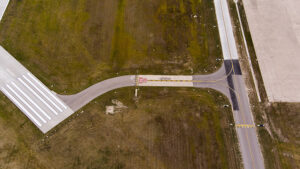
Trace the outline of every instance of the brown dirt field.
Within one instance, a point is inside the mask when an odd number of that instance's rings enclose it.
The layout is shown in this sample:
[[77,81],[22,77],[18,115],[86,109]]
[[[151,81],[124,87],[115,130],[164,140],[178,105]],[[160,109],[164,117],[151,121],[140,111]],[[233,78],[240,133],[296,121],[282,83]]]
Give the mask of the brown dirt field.
[[[221,105],[229,103],[223,96],[213,91],[208,91],[192,89],[141,88],[138,100],[134,99],[134,88],[124,88],[106,94],[91,103],[46,135],[42,135],[35,126],[2,95],[0,105],[0,136],[0,168],[60,168],[119,168],[138,169],[142,168],[165,169],[178,169],[185,168],[189,169],[200,168],[240,168],[238,147],[234,128],[228,124],[233,122],[231,108],[225,108]],[[112,105],[112,99],[117,99],[129,107],[114,115],[108,115],[104,114],[106,105]]]

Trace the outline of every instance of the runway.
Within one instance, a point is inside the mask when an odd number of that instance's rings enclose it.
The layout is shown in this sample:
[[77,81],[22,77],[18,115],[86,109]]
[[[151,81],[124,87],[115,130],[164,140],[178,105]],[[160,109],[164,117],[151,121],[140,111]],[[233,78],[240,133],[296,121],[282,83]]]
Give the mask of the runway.
[[55,93],[51,91],[23,66],[8,53],[4,48],[0,46],[0,89],[22,112],[44,133],[46,133],[73,113],[75,112],[68,107],[61,99],[57,97]]

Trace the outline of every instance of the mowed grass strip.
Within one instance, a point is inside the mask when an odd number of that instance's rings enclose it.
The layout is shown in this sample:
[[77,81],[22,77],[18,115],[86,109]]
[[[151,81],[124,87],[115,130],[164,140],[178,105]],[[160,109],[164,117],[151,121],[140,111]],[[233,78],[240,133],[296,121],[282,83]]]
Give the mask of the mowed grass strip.
[[[0,94],[0,168],[57,168],[61,169],[68,168],[111,168],[134,169],[147,168],[151,169],[212,168],[224,168],[233,169],[241,167],[235,128],[228,125],[234,122],[230,108],[224,108],[222,104],[228,104],[227,98],[216,92],[196,89],[172,88],[140,88],[138,98],[134,98],[134,88],[124,88],[104,94],[101,98],[96,99],[87,106],[72,116],[46,135],[41,134],[35,126],[4,96]],[[127,108],[122,108],[119,113],[112,115],[105,115],[106,106],[115,105],[111,102],[115,99],[122,102]]]
[[93,84],[108,78],[125,74],[202,74],[215,71],[222,63],[215,59],[222,58],[213,1],[183,0],[76,0],[45,0],[41,1],[35,0],[11,0],[10,4],[0,25],[0,43],[14,56],[49,87],[61,94],[72,94],[82,90]]

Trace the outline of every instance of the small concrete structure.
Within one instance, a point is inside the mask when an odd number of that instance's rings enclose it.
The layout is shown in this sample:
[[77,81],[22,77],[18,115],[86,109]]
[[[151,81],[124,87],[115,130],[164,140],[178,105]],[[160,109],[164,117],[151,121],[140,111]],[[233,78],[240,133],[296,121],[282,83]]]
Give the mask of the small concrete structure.
[[191,76],[182,76],[174,75],[176,76],[170,75],[139,75],[137,79],[137,85],[140,86],[156,86],[175,87],[193,87],[193,77]]
[[124,105],[121,101],[114,99],[112,100],[112,104],[113,104],[115,105],[106,106],[106,114],[110,114],[112,115],[118,113],[119,113],[123,110],[128,108],[128,107]]
[[300,102],[300,26],[300,0],[244,0],[243,2],[256,53],[269,101],[274,102]]
[[109,114],[115,114],[114,107],[115,106],[106,106],[106,112],[107,116]]

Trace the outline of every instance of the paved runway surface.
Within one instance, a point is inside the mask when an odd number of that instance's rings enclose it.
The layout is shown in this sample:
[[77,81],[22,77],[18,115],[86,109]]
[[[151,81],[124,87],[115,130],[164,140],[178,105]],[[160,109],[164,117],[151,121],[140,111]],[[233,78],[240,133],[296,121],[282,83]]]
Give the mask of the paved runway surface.
[[136,76],[134,75],[128,75],[126,76],[122,76],[109,79],[105,80],[94,85],[76,94],[72,95],[58,95],[64,102],[70,106],[72,110],[76,111],[78,110],[96,98],[105,93],[119,88],[126,87],[135,86],[136,82]]
[[[220,37],[221,42],[222,46],[223,55],[224,59],[231,60],[231,59],[235,60],[238,59],[237,49],[236,46],[235,39],[233,33],[232,27],[231,20],[228,7],[226,1],[224,0],[214,0],[216,12],[216,14],[218,26]],[[228,40],[229,42],[229,43],[227,42]]]
[[247,16],[247,19],[256,53],[268,98],[270,102],[300,102],[300,76],[300,9],[300,0],[244,0],[243,2],[245,11]]
[[24,67],[7,52],[4,48],[0,46],[0,90],[22,111],[44,134],[73,113],[74,111],[72,110],[53,93],[46,87]]
[[[233,72],[227,77],[228,85],[230,92],[230,96],[233,108],[233,112],[235,123],[239,125],[240,124],[248,125],[252,126],[255,125],[252,114],[244,80],[239,67],[238,60],[238,55],[232,28],[231,20],[228,8],[227,0],[214,0],[216,11],[217,18],[223,53],[225,61],[225,66],[227,74],[231,71]],[[237,133],[240,145],[240,149],[245,169],[264,169],[264,160],[262,155],[255,128],[237,128]],[[234,67],[232,69],[228,67]]]
[[157,86],[174,87],[193,87],[193,83],[192,81],[193,77],[192,76],[188,76],[166,75],[139,75],[136,80],[138,81],[135,83],[139,85],[137,86]]
[[1,20],[7,7],[9,3],[9,0],[0,0],[0,20]]

